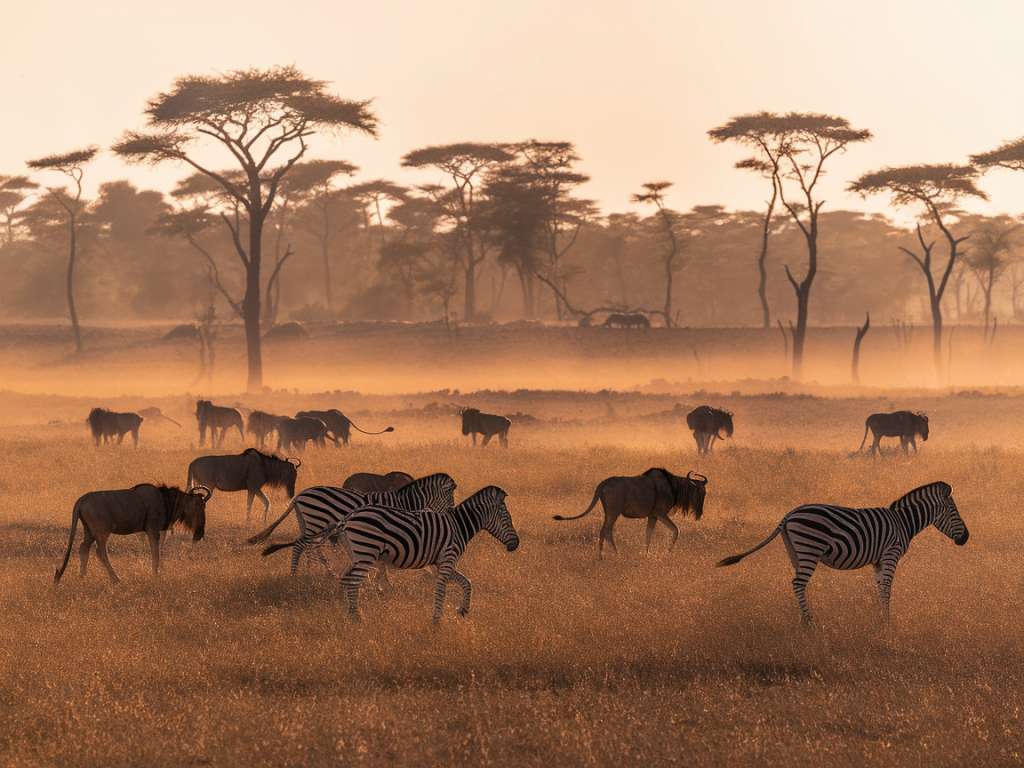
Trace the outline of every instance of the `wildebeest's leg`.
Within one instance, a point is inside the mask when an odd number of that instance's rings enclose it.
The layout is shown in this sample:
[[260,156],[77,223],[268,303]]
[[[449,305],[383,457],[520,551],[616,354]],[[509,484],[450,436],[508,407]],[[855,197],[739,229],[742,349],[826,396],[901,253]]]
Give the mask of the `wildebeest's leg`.
[[500,433],[499,437],[501,445],[506,448],[508,447],[507,431]]
[[95,538],[89,528],[83,521],[83,541],[79,548],[80,562],[80,577],[85,578],[90,550],[95,540]]
[[137,448],[138,446],[138,428],[131,430],[132,438],[133,436],[134,447]]
[[[220,434],[219,438],[216,443],[216,448],[219,449],[224,440],[226,435],[227,427],[225,426],[220,428]],[[216,428],[215,426],[211,428],[211,443],[213,440],[213,438],[216,434]]]
[[122,444],[124,436],[125,436],[126,432],[120,432],[119,431],[118,436],[117,444],[120,445]]
[[467,616],[470,609],[470,604],[472,587],[469,579],[463,574],[457,570],[452,569],[451,579],[457,583],[463,592],[463,598],[462,605],[457,609],[457,613],[461,616]]
[[107,571],[112,584],[117,584],[120,580],[109,561],[106,546],[107,536],[101,535],[97,537],[97,556]]
[[487,446],[490,440],[493,435],[489,433],[482,433],[483,437],[481,443],[481,447]]
[[656,522],[660,521],[672,531],[672,539],[667,550],[671,551],[675,546],[679,533],[677,526],[671,520],[667,515],[654,514],[648,518],[647,537],[647,548],[649,553],[650,548],[651,538]]
[[269,499],[260,487],[254,491],[250,490],[248,495],[247,518],[248,522],[254,497],[259,498],[264,505],[263,516],[265,525],[270,505]]
[[873,431],[873,438],[874,438],[871,450],[873,458],[877,458],[878,453],[880,453],[880,442],[882,435]]
[[154,577],[158,574],[160,555],[160,546],[161,532],[147,531],[147,536],[150,545],[153,571]]
[[477,434],[474,430],[471,434],[473,442],[473,446],[475,447],[477,443]]
[[604,504],[604,500],[602,497],[602,503],[605,513],[605,519],[601,529],[599,541],[599,558],[603,553],[603,544],[606,539],[613,550],[617,555],[617,548],[614,541],[613,534],[613,526],[620,514],[620,511],[611,511]]

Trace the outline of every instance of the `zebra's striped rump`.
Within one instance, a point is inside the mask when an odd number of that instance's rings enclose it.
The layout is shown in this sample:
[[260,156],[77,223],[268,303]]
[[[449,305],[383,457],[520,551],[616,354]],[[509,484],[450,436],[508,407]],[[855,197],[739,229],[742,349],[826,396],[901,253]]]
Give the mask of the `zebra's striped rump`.
[[350,616],[359,619],[358,600],[359,590],[370,568],[381,561],[402,569],[418,569],[433,565],[438,568],[435,596],[434,621],[440,620],[448,582],[453,579],[462,589],[464,599],[458,611],[463,617],[470,609],[471,583],[455,567],[473,536],[482,529],[489,532],[511,551],[519,547],[519,538],[505,504],[506,492],[495,486],[488,486],[446,513],[424,510],[414,512],[378,505],[370,505],[357,510],[340,526],[345,544],[353,564],[341,581],[348,594]]
[[945,482],[936,482],[917,488],[886,507],[860,509],[818,504],[801,506],[788,513],[768,538],[749,551],[720,560],[718,566],[732,565],[761,548],[781,534],[795,571],[793,587],[801,609],[803,623],[809,623],[811,619],[806,600],[806,586],[819,563],[840,570],[856,569],[869,565],[876,569],[884,614],[887,620],[892,579],[899,560],[906,552],[913,537],[931,524],[961,547],[968,541],[969,533],[951,496],[952,488]]

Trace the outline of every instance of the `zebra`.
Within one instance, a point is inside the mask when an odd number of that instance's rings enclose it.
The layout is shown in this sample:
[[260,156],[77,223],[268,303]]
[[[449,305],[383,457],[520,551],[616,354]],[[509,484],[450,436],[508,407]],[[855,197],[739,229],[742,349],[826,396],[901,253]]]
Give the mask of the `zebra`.
[[367,506],[354,512],[340,527],[352,565],[340,581],[348,594],[350,618],[359,621],[358,598],[360,587],[372,565],[382,562],[404,569],[420,569],[432,565],[437,565],[433,620],[436,624],[440,619],[449,581],[454,581],[462,590],[463,600],[457,611],[461,617],[469,613],[472,587],[469,578],[454,568],[473,536],[482,529],[488,531],[511,552],[518,548],[520,541],[505,503],[507,493],[499,487],[488,485],[447,513],[425,510],[413,512],[376,505]]
[[718,567],[732,565],[766,545],[781,533],[796,574],[792,583],[802,614],[801,623],[806,626],[812,622],[804,591],[819,562],[839,570],[857,569],[870,564],[874,567],[885,621],[889,620],[889,603],[891,586],[898,561],[907,551],[913,537],[932,524],[960,547],[968,541],[969,533],[952,497],[952,487],[944,482],[935,482],[916,488],[886,507],[858,509],[815,504],[797,507],[788,513],[768,538],[747,552],[726,558],[717,563]]
[[445,512],[454,506],[455,481],[447,474],[439,473],[420,478],[394,492],[364,494],[357,491],[327,486],[317,486],[306,489],[296,495],[281,517],[263,531],[247,540],[249,544],[258,544],[267,539],[271,533],[294,509],[299,526],[299,536],[296,540],[268,547],[261,553],[265,556],[292,545],[291,575],[296,575],[300,558],[307,549],[315,550],[322,563],[327,567],[327,561],[319,547],[325,529],[338,527],[353,511],[368,504],[380,505],[410,510],[427,509],[438,512]]

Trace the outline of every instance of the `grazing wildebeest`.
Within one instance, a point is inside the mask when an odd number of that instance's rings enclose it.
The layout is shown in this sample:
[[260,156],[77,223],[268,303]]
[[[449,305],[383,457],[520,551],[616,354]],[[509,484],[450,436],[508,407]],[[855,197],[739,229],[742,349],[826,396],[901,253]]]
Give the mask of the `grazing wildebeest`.
[[449,581],[454,581],[462,589],[463,599],[457,613],[465,617],[470,610],[471,586],[469,579],[455,568],[472,537],[481,530],[485,530],[501,542],[511,552],[518,548],[520,541],[505,503],[507,492],[495,486],[488,486],[447,512],[424,510],[410,512],[385,506],[371,505],[355,510],[341,525],[341,536],[353,564],[340,581],[348,594],[350,617],[359,620],[358,597],[360,587],[371,567],[379,562],[405,569],[421,569],[432,565],[437,566],[433,620],[437,623],[440,619]]
[[361,429],[337,409],[331,409],[326,411],[303,411],[296,414],[296,418],[317,418],[324,422],[330,434],[331,439],[337,446],[339,437],[346,446],[351,435],[350,427],[362,433],[369,435],[378,435],[393,432],[394,428],[390,426],[379,432],[368,432]]
[[264,504],[263,518],[265,523],[270,503],[262,489],[267,486],[282,488],[290,498],[294,497],[297,469],[301,463],[296,459],[285,459],[264,454],[254,448],[250,448],[238,455],[212,456],[199,457],[191,462],[188,469],[187,488],[199,487],[230,492],[248,491],[246,520],[249,521],[253,499],[258,497]]
[[916,455],[918,451],[915,440],[915,435],[920,436],[923,441],[928,441],[929,427],[928,417],[921,414],[907,411],[898,411],[890,414],[882,413],[872,414],[867,418],[864,437],[858,453],[863,450],[869,429],[872,433],[874,440],[870,450],[873,456],[877,455],[881,437],[899,437],[902,449],[905,455],[910,455],[908,446],[913,445]]
[[154,406],[138,410],[138,414],[147,420],[156,421],[167,421],[181,428],[181,424],[163,414],[160,408]]
[[787,513],[769,537],[749,551],[722,559],[717,565],[721,567],[734,564],[765,546],[780,533],[796,574],[792,584],[801,610],[802,624],[810,625],[811,617],[806,600],[806,587],[818,564],[841,570],[859,569],[867,565],[874,567],[881,598],[884,618],[888,620],[891,585],[898,562],[907,551],[912,539],[931,524],[961,547],[968,541],[969,533],[951,496],[951,486],[943,482],[935,482],[915,489],[886,507],[860,509],[816,504],[800,506]]
[[319,447],[325,447],[327,438],[327,428],[323,421],[317,418],[308,417],[294,418],[283,416],[278,421],[276,427],[279,437],[276,450],[303,451],[307,442],[312,441]]
[[193,542],[202,539],[205,531],[205,503],[211,492],[208,488],[198,487],[188,492],[164,485],[140,484],[130,489],[101,491],[87,493],[78,499],[74,506],[69,541],[61,566],[56,570],[55,583],[59,582],[68,562],[79,519],[83,522],[84,539],[79,550],[81,561],[80,577],[85,577],[91,546],[96,541],[98,557],[107,571],[112,583],[117,584],[119,579],[109,562],[106,546],[110,534],[125,535],[145,532],[150,543],[153,573],[158,574],[159,562],[160,533],[178,524],[193,532]]
[[100,408],[93,408],[87,418],[88,423],[97,446],[108,441],[113,442],[113,437],[117,435],[117,443],[121,444],[125,435],[130,432],[133,438],[134,445],[137,449],[138,441],[138,432],[143,419],[138,413],[119,413]]
[[[211,446],[218,447],[222,443],[228,429],[232,427],[237,427],[241,438],[244,443],[243,419],[241,414],[236,408],[216,406],[209,401],[197,400],[196,417],[198,422],[200,435],[200,447],[205,443],[206,429],[210,429]],[[221,430],[219,440],[217,438],[217,428]]]
[[477,408],[462,408],[461,414],[462,418],[462,435],[472,434],[473,443],[475,447],[477,433],[484,435],[480,446],[486,446],[494,435],[498,435],[500,442],[504,447],[508,447],[507,434],[511,424],[510,420],[503,416],[481,413]]
[[[732,436],[734,430],[731,412],[702,405],[687,414],[686,420],[689,428],[693,431],[693,435],[697,445],[699,455],[703,456],[709,453],[715,439],[724,439]],[[725,436],[721,435],[724,429]]]
[[656,523],[660,521],[672,531],[673,537],[668,550],[673,548],[678,537],[678,529],[668,517],[676,511],[683,513],[692,512],[696,520],[701,520],[706,493],[707,477],[691,472],[685,477],[676,476],[661,468],[651,468],[642,475],[630,477],[614,476],[606,479],[598,485],[591,503],[583,513],[574,517],[553,516],[555,520],[575,520],[587,515],[601,499],[605,517],[599,540],[599,557],[606,539],[614,552],[618,553],[613,537],[613,527],[619,516],[636,519],[647,518],[646,538],[648,552]]
[[383,475],[368,473],[357,473],[352,475],[344,481],[342,488],[348,490],[354,490],[363,493],[384,493],[397,490],[407,485],[413,481],[413,477],[405,472],[394,471]]
[[258,410],[254,410],[249,416],[247,421],[246,428],[247,433],[254,435],[256,439],[260,449],[263,449],[267,436],[274,432],[278,423],[282,417],[277,415],[271,414]]
[[624,328],[636,327],[637,328],[651,328],[649,319],[645,315],[638,313],[613,313],[608,316],[603,324],[604,327],[618,326]]

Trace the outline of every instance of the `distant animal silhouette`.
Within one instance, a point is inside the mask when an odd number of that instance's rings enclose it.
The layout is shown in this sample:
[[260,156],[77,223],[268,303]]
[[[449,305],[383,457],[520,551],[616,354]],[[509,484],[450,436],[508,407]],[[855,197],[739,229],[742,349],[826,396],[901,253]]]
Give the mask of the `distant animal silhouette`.
[[[693,435],[697,445],[699,455],[704,456],[710,452],[715,439],[724,439],[732,436],[734,430],[732,416],[730,412],[705,405],[701,405],[686,415],[686,420],[689,428],[693,431]],[[726,432],[723,438],[722,431]]]
[[913,445],[916,455],[918,451],[915,440],[915,435],[920,436],[923,441],[927,441],[929,434],[929,425],[928,418],[922,414],[905,411],[898,411],[890,414],[880,413],[870,415],[866,420],[865,434],[858,452],[863,450],[869,429],[872,433],[874,440],[870,450],[873,456],[877,456],[881,437],[899,437],[902,450],[905,455],[909,455],[909,446]]
[[[244,443],[243,419],[240,412],[234,408],[213,405],[210,401],[201,399],[197,401],[196,416],[198,422],[200,437],[200,447],[204,444],[207,430],[209,427],[210,433],[211,446],[218,448],[223,441],[228,429],[234,427],[238,429],[241,438]],[[217,439],[217,429],[221,430],[219,439]]]
[[605,516],[599,538],[599,557],[602,553],[605,540],[617,554],[613,536],[613,526],[620,516],[633,519],[647,518],[646,540],[649,551],[654,528],[658,520],[671,530],[673,537],[668,550],[673,548],[678,537],[678,527],[668,518],[676,511],[686,514],[691,511],[697,521],[702,517],[708,479],[704,476],[691,472],[685,477],[676,476],[661,468],[652,468],[639,476],[615,476],[607,478],[598,485],[591,503],[583,513],[574,517],[553,516],[555,520],[573,520],[585,517],[601,501]]
[[397,490],[411,483],[414,478],[408,474],[397,470],[383,475],[368,473],[357,473],[352,475],[344,481],[342,488],[348,490],[354,490],[363,493],[384,493]]
[[350,427],[362,433],[369,435],[378,435],[395,431],[390,426],[379,432],[367,432],[358,427],[342,413],[336,409],[331,409],[326,411],[303,411],[296,414],[296,418],[308,417],[321,419],[327,427],[333,442],[337,445],[339,437],[346,446],[351,435]]
[[323,421],[317,418],[309,417],[302,417],[294,418],[283,416],[277,421],[276,428],[279,438],[276,450],[303,451],[307,443],[311,441],[320,448],[325,447],[328,434],[327,428]]
[[265,524],[270,503],[262,488],[267,486],[282,488],[290,498],[294,497],[298,466],[302,463],[295,459],[284,459],[262,453],[254,448],[250,448],[237,455],[199,457],[191,462],[188,469],[187,488],[202,487],[229,492],[248,491],[246,520],[249,520],[254,498],[259,498],[264,505],[263,516]]
[[483,437],[481,446],[486,446],[492,437],[497,435],[502,446],[508,448],[507,434],[512,422],[503,416],[481,413],[477,408],[462,408],[461,414],[462,418],[462,435],[472,435],[474,447],[476,443],[476,436],[479,432]]
[[266,438],[276,430],[278,422],[283,418],[277,415],[271,414],[258,410],[254,410],[249,414],[246,426],[246,433],[254,435],[260,450],[264,448]]
[[202,540],[205,530],[205,503],[211,494],[208,488],[198,487],[188,492],[164,485],[140,484],[130,489],[89,492],[79,498],[74,505],[69,542],[61,565],[56,571],[54,583],[59,582],[68,563],[79,520],[83,524],[84,539],[79,549],[81,561],[80,577],[85,577],[91,546],[96,543],[98,557],[107,571],[112,583],[119,583],[119,578],[111,566],[107,554],[107,540],[111,534],[124,535],[145,532],[150,543],[153,574],[158,574],[159,562],[160,534],[178,523],[193,533],[193,541]]
[[718,567],[732,565],[760,549],[781,534],[796,574],[792,584],[800,607],[803,625],[810,624],[811,618],[806,599],[806,587],[818,564],[841,570],[859,569],[867,565],[874,566],[885,619],[888,620],[891,585],[896,567],[915,536],[931,524],[959,546],[967,542],[969,533],[951,496],[951,486],[941,481],[916,488],[886,507],[860,509],[814,504],[797,507],[788,513],[768,538],[749,551],[720,560]]
[[602,325],[608,327],[618,326],[624,328],[636,327],[637,328],[651,328],[649,319],[645,315],[638,313],[627,314],[625,313],[611,313]]
[[181,424],[174,420],[164,415],[159,408],[154,406],[155,407],[148,407],[143,409],[139,409],[138,414],[146,420],[155,421],[167,421],[181,428]]
[[117,436],[117,444],[121,444],[125,435],[130,432],[133,438],[134,445],[137,449],[138,441],[138,432],[143,419],[139,414],[131,412],[125,413],[119,413],[100,408],[93,408],[86,420],[98,447],[102,443],[113,442],[113,436]]

